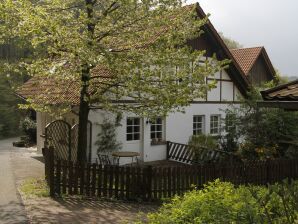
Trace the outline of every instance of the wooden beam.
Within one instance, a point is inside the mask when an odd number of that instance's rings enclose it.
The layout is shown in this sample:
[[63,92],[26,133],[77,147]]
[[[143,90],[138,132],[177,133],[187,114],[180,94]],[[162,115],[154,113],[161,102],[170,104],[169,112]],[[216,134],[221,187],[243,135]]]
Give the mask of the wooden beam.
[[298,111],[298,101],[258,101],[257,103],[258,107],[276,108],[278,108],[287,110],[291,110]]

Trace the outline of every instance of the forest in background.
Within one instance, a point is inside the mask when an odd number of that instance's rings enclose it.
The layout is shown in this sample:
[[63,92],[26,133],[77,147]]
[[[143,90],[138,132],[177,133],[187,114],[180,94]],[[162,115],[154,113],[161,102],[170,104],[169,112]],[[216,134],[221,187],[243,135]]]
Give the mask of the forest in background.
[[0,45],[0,110],[0,139],[4,138],[17,136],[21,134],[20,127],[19,129],[20,122],[25,115],[27,111],[21,111],[17,105],[21,103],[21,99],[15,95],[16,88],[26,81],[28,80],[28,76],[25,71],[25,70],[21,68],[21,64],[19,62],[21,58],[28,57],[30,53],[27,47],[24,47],[24,43],[20,41],[14,41],[10,44],[6,44]]

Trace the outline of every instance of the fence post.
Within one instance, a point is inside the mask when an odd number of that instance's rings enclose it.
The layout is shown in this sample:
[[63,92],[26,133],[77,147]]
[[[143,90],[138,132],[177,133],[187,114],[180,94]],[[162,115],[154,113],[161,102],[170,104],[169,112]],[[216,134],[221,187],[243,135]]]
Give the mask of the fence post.
[[270,160],[267,159],[266,162],[266,183],[264,184],[270,184],[271,183],[271,179],[270,170],[271,170],[270,163],[271,165]]
[[170,144],[170,141],[167,141],[166,148],[166,159],[169,160]]
[[147,189],[148,197],[148,201],[150,201],[152,197],[152,166],[148,166],[147,175],[147,186],[148,184]]
[[48,159],[47,157],[48,164],[47,168],[46,166],[48,176],[48,180],[50,191],[50,196],[53,197],[54,197],[55,193],[54,187],[55,189],[54,176],[54,148],[52,146],[47,149],[48,153],[47,152]]

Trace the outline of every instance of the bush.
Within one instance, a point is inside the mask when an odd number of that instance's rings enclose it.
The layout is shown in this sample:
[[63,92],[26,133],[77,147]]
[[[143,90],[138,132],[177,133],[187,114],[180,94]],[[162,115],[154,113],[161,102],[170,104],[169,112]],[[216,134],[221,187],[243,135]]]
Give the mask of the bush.
[[32,143],[36,143],[36,129],[37,127],[36,122],[28,117],[25,118],[25,119],[20,122],[20,128],[29,138],[29,142]]
[[201,150],[199,149],[203,148],[210,149],[210,150],[215,149],[217,149],[218,145],[217,146],[217,141],[213,136],[209,135],[199,134],[201,135],[194,135],[189,138],[189,140],[188,145],[189,145],[195,149]]
[[[258,89],[252,89],[248,96],[239,106],[232,105],[226,110],[226,114],[233,118],[235,127],[227,136],[225,140],[228,150],[229,151],[235,151],[243,158],[248,160],[251,159],[264,159],[285,157],[295,157],[297,158],[291,147],[298,145],[297,141],[298,135],[298,112],[290,111],[286,111],[282,109],[274,108],[259,108],[256,102],[262,99]],[[290,149],[288,153],[286,151]]]
[[297,220],[298,200],[298,182],[289,183],[285,181],[283,184],[277,184],[266,187],[246,186],[241,186],[236,188],[233,184],[217,180],[207,185],[201,190],[194,190],[187,193],[181,197],[176,197],[169,203],[163,205],[158,212],[149,214],[147,222],[157,224],[163,224],[212,223],[286,223],[293,223]]

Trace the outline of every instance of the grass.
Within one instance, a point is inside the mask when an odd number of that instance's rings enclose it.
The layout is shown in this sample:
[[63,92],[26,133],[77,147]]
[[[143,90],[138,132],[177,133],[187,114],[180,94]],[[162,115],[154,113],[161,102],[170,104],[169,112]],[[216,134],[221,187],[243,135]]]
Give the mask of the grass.
[[27,180],[26,180],[22,183],[20,187],[20,191],[22,192],[25,197],[49,197],[49,189],[45,180],[40,178],[32,178]]

